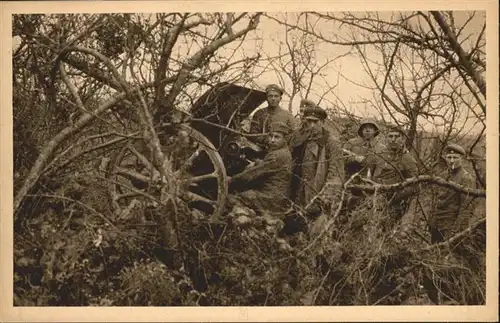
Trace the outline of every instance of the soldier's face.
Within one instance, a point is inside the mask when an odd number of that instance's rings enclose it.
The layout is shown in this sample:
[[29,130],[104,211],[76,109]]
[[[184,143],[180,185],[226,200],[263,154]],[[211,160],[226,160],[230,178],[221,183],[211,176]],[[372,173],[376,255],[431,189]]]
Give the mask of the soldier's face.
[[304,106],[300,106],[299,109],[299,115],[302,119],[304,116],[304,112],[306,107]]
[[396,132],[389,132],[386,137],[387,137],[387,142],[390,148],[395,149],[402,147],[403,143],[403,137],[400,133]]
[[281,100],[281,95],[276,91],[269,91],[267,94],[267,101],[269,106],[274,107],[278,107]]
[[285,146],[286,140],[285,141],[285,136],[281,133],[275,132],[271,132],[269,135],[268,141],[269,145],[272,150],[279,149]]
[[305,120],[306,128],[311,130],[315,132],[319,131],[322,129],[323,123],[321,120],[311,119],[307,119]]
[[462,163],[462,157],[460,154],[456,153],[447,153],[445,156],[445,160],[447,164],[448,168],[453,169],[451,170],[461,167]]
[[369,125],[364,125],[361,130],[361,131],[363,138],[368,139],[370,139],[374,137],[376,132],[376,130],[374,126],[367,124]]

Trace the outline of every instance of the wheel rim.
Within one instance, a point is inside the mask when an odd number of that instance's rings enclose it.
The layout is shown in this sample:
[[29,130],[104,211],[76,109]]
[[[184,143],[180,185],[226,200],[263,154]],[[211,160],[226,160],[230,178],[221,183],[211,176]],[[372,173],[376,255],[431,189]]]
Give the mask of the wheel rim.
[[[190,210],[196,210],[213,221],[217,221],[223,211],[228,188],[226,172],[223,161],[217,150],[205,136],[196,130],[183,124],[177,127],[173,133],[167,135],[165,131],[159,130],[159,135],[165,157],[172,161],[172,173],[177,186],[178,198],[188,204]],[[161,192],[166,185],[165,181],[161,180],[160,172],[153,165],[153,159],[143,140],[142,139],[129,142],[118,151],[110,163],[110,198],[115,212],[120,218],[128,215],[133,208],[147,205],[156,206],[154,199],[160,200]]]

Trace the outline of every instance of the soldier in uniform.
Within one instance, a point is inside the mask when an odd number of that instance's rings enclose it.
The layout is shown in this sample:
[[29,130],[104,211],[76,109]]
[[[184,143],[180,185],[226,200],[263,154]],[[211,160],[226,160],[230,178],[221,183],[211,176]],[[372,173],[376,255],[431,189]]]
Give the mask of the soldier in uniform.
[[302,207],[307,207],[305,211],[313,217],[321,214],[322,209],[326,210],[330,208],[332,202],[336,200],[341,191],[344,178],[344,172],[340,152],[340,147],[338,143],[324,126],[324,122],[327,116],[326,111],[317,106],[307,107],[304,111],[304,125],[293,133],[291,141],[292,157],[294,161],[294,165],[292,183],[292,198],[296,204]]
[[[403,130],[398,127],[389,127],[386,132],[387,147],[381,153],[377,155],[375,170],[372,178],[375,182],[383,184],[395,184],[404,180],[418,175],[418,168],[417,163],[404,144],[405,138]],[[405,187],[394,192],[387,192],[389,216],[388,227],[392,228],[395,223],[399,222],[408,209],[411,198],[417,191],[417,186],[414,185]]]
[[[433,214],[431,215],[429,229],[430,227],[431,239],[431,243],[438,243],[448,239],[468,226],[474,210],[474,198],[462,193],[449,188],[439,187],[434,195],[436,200]],[[468,188],[476,188],[476,182],[473,176],[465,170],[462,166],[463,159],[466,155],[464,148],[456,144],[448,144],[445,149],[445,153],[444,157],[448,167],[438,176],[444,179]]]
[[269,126],[270,131],[268,137],[269,150],[264,159],[258,163],[249,167],[242,172],[229,179],[230,183],[246,184],[251,183],[256,184],[254,189],[245,190],[245,191],[229,195],[227,201],[230,209],[236,205],[242,205],[251,208],[257,212],[268,211],[271,213],[279,213],[288,209],[289,205],[291,178],[292,159],[289,147],[287,143],[289,139],[290,133],[289,127],[285,124],[280,122],[276,122]]
[[[436,244],[447,240],[468,227],[475,207],[475,199],[467,194],[449,188],[438,186],[433,193],[435,199],[433,211],[430,215],[429,224],[429,229],[431,236],[431,243]],[[464,148],[456,144],[449,144],[445,147],[444,156],[447,166],[438,176],[448,181],[453,182],[467,188],[476,188],[476,183],[474,177],[463,168],[462,164],[463,160],[466,155]],[[423,284],[427,290],[429,297],[434,303],[441,303],[440,298],[447,299],[446,290],[455,288],[454,286],[438,281],[438,288],[433,278],[433,273],[426,269]],[[473,249],[468,244],[468,239],[464,239],[453,245],[450,251],[453,258],[457,259],[467,267],[472,268],[478,260],[475,255]],[[448,258],[449,254],[444,257]]]
[[368,119],[364,119],[360,124],[357,132],[358,136],[349,140],[344,146],[344,150],[351,154],[346,155],[345,165],[346,163],[346,175],[348,178],[360,171],[364,171],[363,175],[367,174],[369,169],[371,174],[375,165],[376,155],[382,151],[384,147],[376,140],[380,132],[378,125],[374,120]]
[[[292,113],[280,107],[283,91],[278,85],[272,84],[266,87],[266,90],[268,106],[255,112],[250,125],[249,134],[263,134],[268,132],[270,125],[276,122],[280,122],[286,125],[291,133],[297,127],[297,123]],[[267,150],[267,144],[268,136],[263,136],[261,137],[256,137],[254,140],[258,145]]]
[[[358,136],[350,139],[343,146],[344,163],[346,178],[349,178],[358,173],[363,177],[370,178],[373,173],[376,161],[376,157],[385,147],[377,140],[380,132],[378,125],[373,119],[364,119],[360,124],[357,132]],[[353,188],[350,192],[346,206],[347,210],[353,210],[363,201],[366,196],[364,192]],[[360,178],[352,180],[351,184],[361,184]]]
[[[340,144],[324,126],[327,115],[325,110],[315,105],[306,107],[304,110],[302,127],[293,133],[291,141],[292,157],[294,161],[292,183],[292,201],[304,211],[297,214],[289,214],[285,219],[283,233],[291,235],[301,232],[305,233],[311,238],[317,236],[323,229],[328,220],[331,211],[339,203],[344,179],[344,170]],[[322,272],[326,272],[330,266],[325,256],[321,252],[316,257],[312,265]],[[304,280],[298,277],[299,285]]]
[[299,117],[301,121],[304,119],[304,112],[306,108],[315,107],[316,107],[316,104],[311,100],[307,99],[303,99],[300,101],[299,112]]

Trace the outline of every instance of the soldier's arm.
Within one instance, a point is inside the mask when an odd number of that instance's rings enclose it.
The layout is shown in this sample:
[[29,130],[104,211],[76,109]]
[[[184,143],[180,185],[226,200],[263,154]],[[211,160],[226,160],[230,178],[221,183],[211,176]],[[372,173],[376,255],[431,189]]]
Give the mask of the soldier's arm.
[[407,168],[408,172],[408,176],[407,178],[415,177],[418,176],[418,171],[419,173],[417,162],[412,155],[408,154],[408,163]]
[[383,169],[382,167],[384,164],[384,158],[382,154],[380,154],[376,156],[375,161],[373,164],[373,170],[372,179],[376,181],[377,181]]
[[[418,168],[416,160],[408,153],[403,155],[402,162],[404,168],[403,173],[403,177],[406,179],[418,176]],[[418,185],[411,185],[403,188],[399,193],[400,197],[404,198],[408,197],[417,193],[418,189]]]
[[[460,193],[460,207],[457,220],[461,223],[462,229],[466,227],[470,219],[472,218],[478,199],[469,195],[465,193]],[[477,188],[477,184],[475,179],[469,173],[467,177],[465,175],[460,184],[465,187],[470,188]]]
[[[349,164],[354,162],[358,162],[356,160],[356,155],[354,154],[347,154],[347,155],[342,152],[340,156],[345,156],[344,159],[345,163]],[[342,149],[344,149],[350,152],[354,151],[353,150],[354,144],[355,143],[354,139],[351,139],[342,145]]]
[[380,142],[376,142],[375,146],[371,152],[372,158],[372,164],[369,166],[372,166],[375,171],[378,165],[379,166],[383,162],[383,153],[386,148],[387,147]]
[[374,172],[376,168],[376,166],[381,162],[379,161],[381,154],[382,150],[378,147],[378,143],[373,148],[369,150],[363,161],[363,166],[367,166],[368,167]]
[[327,170],[327,175],[324,187],[323,188],[319,195],[324,201],[329,202],[337,202],[341,193],[343,184],[345,177],[345,172],[342,160],[341,155],[340,143],[336,142],[331,136],[327,142],[326,150],[327,148],[327,161],[328,165]]
[[290,127],[291,131],[294,131],[299,128],[300,125],[298,120],[290,113],[288,121],[288,126]]
[[[264,111],[260,110],[253,115],[250,125],[249,133],[252,134],[262,134],[263,131],[262,126],[263,116],[263,112]],[[265,145],[266,141],[266,135],[261,135],[263,136],[259,136],[253,137],[251,139],[252,141],[260,145]]]
[[284,165],[280,165],[279,156],[274,152],[269,152],[266,156],[263,161],[259,163],[252,167],[246,169],[242,172],[233,176],[232,179],[240,181],[247,182],[251,181],[263,176],[275,173]]

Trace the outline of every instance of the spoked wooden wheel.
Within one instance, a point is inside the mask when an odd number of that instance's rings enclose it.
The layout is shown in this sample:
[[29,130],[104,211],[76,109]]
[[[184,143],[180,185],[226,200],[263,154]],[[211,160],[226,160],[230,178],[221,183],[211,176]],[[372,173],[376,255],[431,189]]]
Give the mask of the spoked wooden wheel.
[[162,191],[169,182],[175,182],[176,188],[176,197],[187,203],[190,209],[195,210],[200,214],[215,221],[219,218],[223,210],[228,189],[226,171],[221,157],[211,142],[202,134],[189,126],[182,124],[164,131],[160,129],[159,137],[165,157],[171,161],[172,168],[166,172],[174,178],[165,179],[161,178],[159,170],[154,165],[153,156],[142,139],[129,142],[110,161],[109,175],[110,181],[110,198],[116,214],[125,214],[137,206],[158,206],[154,199],[161,200]]

